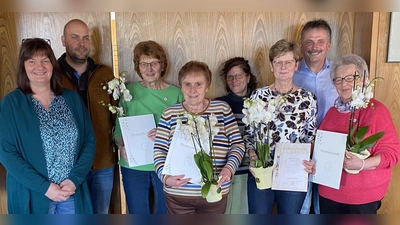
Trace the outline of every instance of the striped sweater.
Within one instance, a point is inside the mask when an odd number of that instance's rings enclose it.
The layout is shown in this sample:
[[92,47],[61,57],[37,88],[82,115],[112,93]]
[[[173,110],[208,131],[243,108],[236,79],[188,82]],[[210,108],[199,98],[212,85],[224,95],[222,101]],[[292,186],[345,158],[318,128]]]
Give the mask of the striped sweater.
[[[224,167],[230,170],[233,175],[240,164],[244,154],[244,144],[236,121],[231,109],[228,104],[222,101],[211,101],[209,107],[200,115],[202,116],[211,115],[212,112],[217,117],[218,121],[216,125],[219,129],[218,134],[214,136],[213,145],[215,152],[215,159],[213,159],[213,163],[217,165],[217,172],[219,173]],[[154,160],[155,170],[159,178],[164,182],[165,177],[162,173],[164,165],[176,126],[176,121],[185,111],[181,103],[169,107],[164,111],[159,122],[154,147]],[[197,184],[189,183],[178,188],[164,186],[164,191],[168,194],[177,196],[196,197],[201,197],[201,186]],[[231,181],[225,183],[221,186],[223,195],[228,194]]]

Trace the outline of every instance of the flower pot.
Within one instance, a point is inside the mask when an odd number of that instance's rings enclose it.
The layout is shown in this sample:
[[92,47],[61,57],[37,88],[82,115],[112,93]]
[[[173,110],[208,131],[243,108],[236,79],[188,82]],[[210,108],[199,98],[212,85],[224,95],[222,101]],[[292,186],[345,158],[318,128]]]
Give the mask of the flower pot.
[[[370,152],[367,150],[363,150],[365,151],[360,152],[360,154],[351,152],[350,153],[356,156],[361,159],[365,160],[366,159],[370,156]],[[351,170],[344,167],[344,170],[349,173],[352,174],[357,174],[361,171],[357,170]]]
[[217,185],[211,184],[209,192],[206,197],[206,201],[210,203],[212,203],[220,201],[222,198],[222,192],[221,188],[218,194],[218,190]]
[[250,168],[250,170],[254,173],[256,180],[256,185],[259,190],[262,190],[271,188],[272,184],[272,174],[273,170],[275,167],[275,165],[265,168],[261,167],[257,168]]

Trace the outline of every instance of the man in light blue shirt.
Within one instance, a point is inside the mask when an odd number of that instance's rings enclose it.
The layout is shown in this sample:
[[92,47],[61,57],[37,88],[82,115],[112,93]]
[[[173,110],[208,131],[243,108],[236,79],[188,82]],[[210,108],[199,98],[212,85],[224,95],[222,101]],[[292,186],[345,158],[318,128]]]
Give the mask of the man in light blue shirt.
[[[331,29],[328,23],[322,19],[316,19],[306,23],[301,32],[301,50],[303,54],[303,58],[299,63],[298,69],[293,78],[293,82],[297,85],[303,87],[316,95],[318,111],[317,122],[318,127],[329,108],[333,106],[335,100],[338,96],[336,89],[331,80],[330,75],[330,63],[326,57],[330,49],[331,43]],[[310,182],[306,198],[300,213],[307,214],[310,212],[311,204],[311,200],[313,197],[314,213],[320,214],[319,205],[318,185],[314,184]]]

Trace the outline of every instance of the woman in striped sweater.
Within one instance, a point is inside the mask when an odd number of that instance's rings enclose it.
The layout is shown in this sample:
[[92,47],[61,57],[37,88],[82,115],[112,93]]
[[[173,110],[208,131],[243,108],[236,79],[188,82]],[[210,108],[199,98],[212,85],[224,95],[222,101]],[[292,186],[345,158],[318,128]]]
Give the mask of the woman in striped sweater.
[[[162,115],[158,125],[154,149],[154,162],[156,171],[164,186],[164,191],[166,195],[166,202],[168,213],[173,214],[186,214],[217,213],[221,214],[225,212],[227,200],[227,196],[233,175],[240,164],[244,153],[244,145],[238,127],[231,109],[227,103],[220,101],[211,101],[205,97],[211,83],[211,72],[206,64],[201,62],[191,61],[183,66],[179,73],[179,83],[185,99],[182,103],[176,104],[167,108]],[[191,181],[191,177],[186,177],[183,170],[181,174],[167,175],[162,174],[164,166],[177,124],[177,119],[181,118],[185,112],[204,117],[213,114],[217,117],[218,122],[215,126],[219,129],[219,133],[215,135],[212,143],[215,153],[214,163],[219,177],[220,177],[218,185],[222,190],[223,199],[215,203],[208,203],[201,195],[201,185]]]

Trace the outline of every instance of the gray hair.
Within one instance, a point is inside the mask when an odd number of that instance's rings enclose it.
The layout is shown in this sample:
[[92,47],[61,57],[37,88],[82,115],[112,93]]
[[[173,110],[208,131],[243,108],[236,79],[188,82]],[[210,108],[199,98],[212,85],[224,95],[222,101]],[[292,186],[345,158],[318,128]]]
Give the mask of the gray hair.
[[357,69],[359,75],[363,75],[365,70],[365,74],[367,78],[369,77],[368,68],[368,67],[364,59],[358,55],[354,54],[349,54],[340,57],[335,61],[331,64],[330,71],[330,76],[332,83],[335,76],[335,74],[338,67],[346,65],[355,65]]

